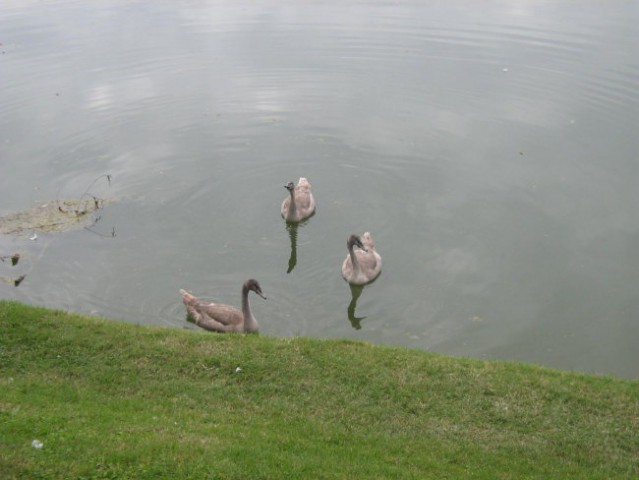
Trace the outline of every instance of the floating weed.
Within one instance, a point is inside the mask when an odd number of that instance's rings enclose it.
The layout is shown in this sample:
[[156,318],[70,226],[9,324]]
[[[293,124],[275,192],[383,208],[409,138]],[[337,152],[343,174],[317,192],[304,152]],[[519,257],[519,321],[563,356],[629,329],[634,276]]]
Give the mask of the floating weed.
[[[39,239],[36,231],[47,232],[63,232],[80,228],[92,229],[100,217],[91,217],[111,201],[96,196],[90,193],[91,188],[102,178],[106,178],[109,186],[111,185],[111,174],[99,176],[91,183],[80,197],[76,199],[60,199],[59,194],[56,200],[42,203],[35,207],[0,217],[0,234],[22,234],[26,232],[33,232],[28,238],[33,241]],[[90,220],[92,225],[85,226]]]

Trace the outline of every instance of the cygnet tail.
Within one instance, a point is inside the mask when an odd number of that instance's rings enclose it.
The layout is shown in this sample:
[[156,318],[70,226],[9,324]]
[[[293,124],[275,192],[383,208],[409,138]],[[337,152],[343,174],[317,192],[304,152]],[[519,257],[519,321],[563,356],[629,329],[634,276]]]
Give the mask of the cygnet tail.
[[181,288],[179,292],[182,298],[184,304],[188,306],[188,305],[193,303],[197,301],[197,298],[189,293],[185,290]]
[[302,187],[307,189],[311,187],[310,183],[308,181],[305,177],[300,177],[299,181],[298,182],[297,187]]

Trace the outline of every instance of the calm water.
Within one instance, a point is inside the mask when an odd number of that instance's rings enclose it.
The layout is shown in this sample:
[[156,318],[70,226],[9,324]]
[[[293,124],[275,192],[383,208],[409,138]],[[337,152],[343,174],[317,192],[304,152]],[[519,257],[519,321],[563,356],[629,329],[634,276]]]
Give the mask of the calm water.
[[[0,263],[2,277],[28,276],[18,288],[0,282],[0,297],[136,322],[189,329],[177,291],[182,287],[200,296],[238,305],[241,282],[252,276],[259,280],[268,299],[251,298],[263,335],[351,338],[471,357],[525,361],[565,369],[639,378],[639,139],[639,9],[627,0],[595,1],[304,2],[296,1],[251,2],[47,1],[4,0],[0,6],[0,215],[52,199],[79,197],[98,175],[112,174],[111,186],[102,178],[91,187],[91,194],[116,199],[92,229],[59,234],[0,236],[0,254],[23,253],[18,266]],[[348,233],[370,230],[384,259],[383,275],[351,304],[352,292],[339,274]],[[285,182],[309,177],[318,203],[317,215],[295,232],[288,232],[279,214]],[[296,235],[295,268],[288,274],[292,234]]]

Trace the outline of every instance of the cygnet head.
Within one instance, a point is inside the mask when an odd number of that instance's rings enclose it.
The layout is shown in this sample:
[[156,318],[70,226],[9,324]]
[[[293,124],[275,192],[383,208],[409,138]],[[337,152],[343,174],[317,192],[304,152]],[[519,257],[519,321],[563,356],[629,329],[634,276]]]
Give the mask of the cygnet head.
[[261,288],[257,280],[253,279],[250,279],[245,282],[244,286],[245,288],[254,292],[259,296],[264,299],[267,297],[263,295]]
[[367,251],[367,250],[364,246],[361,239],[358,235],[352,234],[348,238],[347,242],[347,246],[349,249],[354,246],[355,246],[365,251]]
[[295,188],[295,184],[292,182],[287,183],[289,184],[284,185],[284,189],[285,187],[289,192],[293,192]]

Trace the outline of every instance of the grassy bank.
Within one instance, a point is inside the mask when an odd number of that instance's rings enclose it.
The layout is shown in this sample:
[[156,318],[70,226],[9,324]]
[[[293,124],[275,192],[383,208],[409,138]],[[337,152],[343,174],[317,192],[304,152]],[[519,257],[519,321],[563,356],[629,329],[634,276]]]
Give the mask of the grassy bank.
[[[198,478],[344,478],[485,479],[556,478],[594,479],[639,477],[639,383],[556,371],[521,364],[455,359],[423,352],[351,342],[216,334],[137,326],[82,317],[10,302],[0,302],[0,478]],[[43,443],[40,449],[31,445],[34,439]]]

